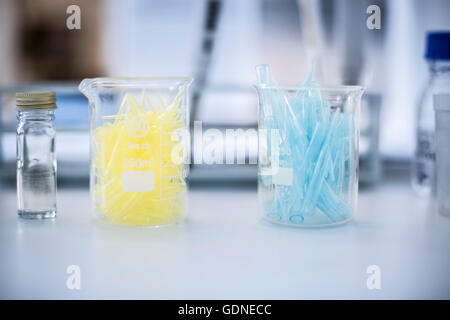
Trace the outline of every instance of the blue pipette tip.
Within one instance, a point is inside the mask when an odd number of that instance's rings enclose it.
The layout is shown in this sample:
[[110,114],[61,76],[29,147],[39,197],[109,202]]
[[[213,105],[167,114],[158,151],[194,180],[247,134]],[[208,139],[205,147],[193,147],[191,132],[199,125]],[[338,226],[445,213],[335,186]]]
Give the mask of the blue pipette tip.
[[257,80],[257,83],[260,84],[270,85],[271,84],[271,80],[270,71],[269,65],[265,64],[260,64],[255,67]]
[[304,222],[304,217],[300,215],[293,215],[289,217],[290,222],[294,223],[295,224],[300,224]]
[[267,215],[267,217],[271,219],[271,220],[280,221],[282,220],[282,216],[278,214],[273,212],[269,212]]

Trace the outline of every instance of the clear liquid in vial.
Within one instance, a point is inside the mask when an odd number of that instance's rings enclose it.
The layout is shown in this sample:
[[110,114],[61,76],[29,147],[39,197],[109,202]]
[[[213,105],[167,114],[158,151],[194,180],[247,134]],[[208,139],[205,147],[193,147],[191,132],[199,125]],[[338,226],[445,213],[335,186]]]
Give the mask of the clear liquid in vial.
[[18,212],[19,216],[26,218],[37,219],[54,218],[56,215],[56,176],[55,171],[52,166],[38,164],[27,167],[24,167],[18,171],[18,190],[22,193],[19,198],[24,199],[21,208]]

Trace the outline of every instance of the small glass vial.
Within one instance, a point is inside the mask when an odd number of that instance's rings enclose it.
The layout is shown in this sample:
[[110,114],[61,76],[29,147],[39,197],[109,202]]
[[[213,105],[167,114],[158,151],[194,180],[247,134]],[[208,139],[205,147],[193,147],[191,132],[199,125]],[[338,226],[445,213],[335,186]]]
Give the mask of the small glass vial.
[[55,97],[55,92],[28,92],[24,93],[16,93],[16,99],[18,124],[17,131],[17,183],[18,215],[23,218],[34,219],[53,219],[56,215],[56,166],[54,112],[56,108]]

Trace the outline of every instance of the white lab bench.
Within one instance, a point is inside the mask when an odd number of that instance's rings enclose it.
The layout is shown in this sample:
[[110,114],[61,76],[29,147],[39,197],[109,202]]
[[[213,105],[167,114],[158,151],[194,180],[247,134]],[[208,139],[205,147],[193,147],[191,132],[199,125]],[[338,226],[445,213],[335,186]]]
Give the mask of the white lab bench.
[[[27,221],[16,218],[15,190],[11,188],[0,189],[0,298],[77,299],[85,298],[180,299],[278,299],[331,298],[345,299],[450,298],[450,219],[438,215],[428,200],[414,197],[406,178],[390,178],[376,188],[360,191],[358,212],[354,220],[343,226],[321,229],[299,229],[276,226],[261,221],[258,216],[256,189],[192,188],[189,197],[189,215],[185,223],[170,227],[156,228],[139,228],[106,226],[93,223],[90,216],[88,190],[83,188],[60,188],[58,192],[58,218],[54,221]],[[368,290],[366,283],[368,276],[367,267],[375,264],[380,267],[381,290]],[[81,289],[68,290],[66,283],[69,276],[66,271],[70,265],[80,266]]]

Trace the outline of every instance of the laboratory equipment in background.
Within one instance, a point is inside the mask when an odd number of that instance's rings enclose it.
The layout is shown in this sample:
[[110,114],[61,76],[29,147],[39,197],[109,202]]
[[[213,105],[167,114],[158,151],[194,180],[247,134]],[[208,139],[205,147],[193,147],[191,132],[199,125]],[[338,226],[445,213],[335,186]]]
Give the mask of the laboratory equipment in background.
[[359,181],[361,186],[372,186],[377,184],[381,179],[381,162],[379,148],[379,134],[380,114],[382,99],[381,95],[373,92],[365,92],[362,98],[361,107],[360,136],[359,143]]
[[89,113],[87,100],[78,90],[76,85],[71,83],[57,82],[38,82],[33,84],[25,84],[0,87],[0,180],[7,182],[11,182],[15,180],[16,170],[16,125],[17,123],[15,98],[16,92],[51,91],[55,91],[58,104],[58,108],[54,110],[55,116],[54,124],[57,131],[56,142],[58,146],[58,180],[63,183],[68,182],[80,182],[84,183],[88,180],[89,172],[89,124],[88,117]]
[[56,166],[55,143],[54,109],[56,109],[55,92],[28,92],[26,93],[17,93],[16,97],[18,125],[17,128],[17,185],[18,215],[23,218],[36,219],[50,219],[56,217]]
[[[252,89],[245,81],[246,69],[251,70],[255,57],[248,54],[254,50],[255,39],[253,26],[260,20],[254,18],[261,14],[262,1],[234,1],[206,0],[204,5],[203,26],[198,44],[198,50],[192,101],[191,124],[195,121],[202,121],[202,128],[205,132],[210,129],[220,130],[226,140],[223,147],[223,154],[229,156],[231,150],[237,154],[238,152],[232,148],[227,152],[226,146],[234,145],[238,142],[226,135],[227,130],[256,130],[257,126],[256,113],[257,100]],[[193,160],[190,169],[190,179],[191,183],[208,184],[215,184],[219,181],[221,185],[247,185],[256,186],[256,165],[251,165],[255,159],[246,156],[245,163],[241,165],[237,156],[233,159],[233,163],[213,164],[199,163]],[[192,139],[192,160],[201,158],[207,152],[207,143],[199,143],[199,139]],[[250,150],[257,147],[257,135],[249,135],[247,143],[245,153],[250,154]],[[222,49],[226,43],[236,51],[240,52],[239,56],[233,55],[226,55],[220,58]],[[239,32],[230,37],[230,33],[224,31],[231,27]],[[217,68],[221,69],[225,62],[227,72],[216,72]],[[248,14],[240,16],[240,10],[249,10]]]
[[427,59],[429,66],[430,79],[421,98],[417,111],[416,136],[416,145],[415,156],[412,165],[411,180],[413,188],[417,194],[424,196],[434,194],[436,185],[435,180],[436,176],[435,167],[435,120],[433,108],[433,94],[439,94],[450,93],[450,32],[429,32],[427,36],[426,52],[425,57]]
[[90,109],[90,147],[91,151],[90,172],[90,186],[94,217],[109,223],[130,225],[161,225],[170,224],[180,221],[186,213],[185,201],[187,186],[188,166],[186,165],[189,154],[189,88],[193,78],[173,77],[169,78],[107,78],[85,79],[79,86],[80,91],[88,97]]
[[356,209],[358,186],[358,149],[360,104],[363,89],[358,86],[323,87],[311,81],[312,71],[301,86],[284,86],[275,84],[271,81],[268,65],[260,65],[256,67],[258,82],[257,89],[259,100],[259,117],[258,121],[259,135],[258,192],[264,219],[274,223],[300,227],[312,227],[333,225],[343,223],[351,219]]
[[[362,84],[367,90],[362,98],[361,110],[359,150],[359,181],[361,187],[370,187],[376,185],[382,178],[382,165],[380,153],[380,115],[384,90],[376,83],[382,75],[382,71],[380,67],[385,62],[381,54],[386,38],[386,27],[376,30],[369,30],[366,26],[366,19],[360,12],[365,12],[369,5],[362,1],[343,0],[339,2],[327,1],[298,0],[300,18],[303,40],[305,44],[305,51],[309,60],[314,59],[317,63],[316,79],[322,83],[332,83],[346,85]],[[383,15],[388,11],[385,1],[376,0],[370,3],[379,7]]]
[[443,215],[450,216],[450,94],[441,94],[437,95],[434,95],[434,102],[436,130],[435,137],[436,135],[436,166],[437,192],[438,212]]

